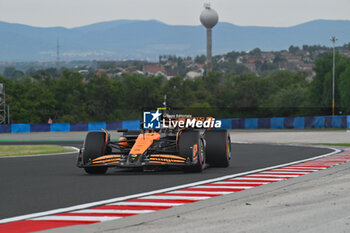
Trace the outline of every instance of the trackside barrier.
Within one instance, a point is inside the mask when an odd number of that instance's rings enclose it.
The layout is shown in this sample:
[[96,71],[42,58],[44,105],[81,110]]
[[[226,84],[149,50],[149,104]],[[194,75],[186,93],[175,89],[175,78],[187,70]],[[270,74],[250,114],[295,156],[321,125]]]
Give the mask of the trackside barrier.
[[50,131],[53,132],[70,132],[70,123],[54,123],[50,125]]
[[11,133],[29,133],[30,131],[30,124],[12,124],[11,127]]
[[122,124],[122,128],[128,129],[131,130],[136,130],[140,129],[140,121],[138,120],[134,120],[136,121],[123,121]]
[[232,127],[232,123],[231,119],[220,119],[222,123],[222,124],[221,128],[224,129],[231,129]]
[[106,129],[106,122],[100,122],[98,123],[89,123],[88,126],[88,131],[97,131],[101,129],[101,128]]
[[[304,117],[287,117],[265,118],[239,118],[221,119],[223,129],[301,129],[324,128],[346,128],[350,129],[350,115],[346,116],[326,116]],[[99,130],[102,128],[109,130],[114,130],[124,128],[131,130],[135,130],[139,129],[140,123],[139,119],[132,121],[108,122],[82,123],[64,123],[42,124],[4,124],[0,125],[0,133],[19,133],[42,132],[63,132],[86,131],[94,131]]]

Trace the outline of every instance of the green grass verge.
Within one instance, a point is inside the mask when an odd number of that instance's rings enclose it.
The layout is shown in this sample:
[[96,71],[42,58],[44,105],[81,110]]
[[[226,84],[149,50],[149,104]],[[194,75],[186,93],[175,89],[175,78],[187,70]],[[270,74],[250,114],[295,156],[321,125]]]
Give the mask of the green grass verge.
[[61,146],[55,145],[0,145],[0,155],[1,157],[6,156],[12,156],[29,155],[50,154],[60,153],[69,152],[75,152],[75,150],[71,149],[67,149]]
[[82,142],[85,140],[83,139],[41,139],[25,140],[27,139],[21,140],[15,140],[8,139],[4,140],[0,140],[0,142],[43,142],[41,141],[48,142]]
[[316,143],[313,145],[318,145],[333,146],[339,146],[350,147],[350,144],[348,143]]

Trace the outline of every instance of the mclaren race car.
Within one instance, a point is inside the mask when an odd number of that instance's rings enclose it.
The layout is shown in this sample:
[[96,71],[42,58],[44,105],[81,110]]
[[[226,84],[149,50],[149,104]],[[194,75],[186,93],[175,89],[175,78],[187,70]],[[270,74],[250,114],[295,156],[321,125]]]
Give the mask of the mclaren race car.
[[89,174],[104,174],[109,167],[132,168],[141,168],[145,170],[153,170],[160,167],[167,168],[177,167],[187,172],[200,172],[208,166],[217,167],[225,167],[229,166],[231,155],[231,141],[227,130],[221,129],[209,129],[203,130],[192,128],[168,128],[164,130],[147,130],[143,129],[139,131],[118,130],[124,134],[116,141],[111,141],[110,134],[106,131],[89,132],[86,136],[83,147],[78,155],[77,166],[84,169]]

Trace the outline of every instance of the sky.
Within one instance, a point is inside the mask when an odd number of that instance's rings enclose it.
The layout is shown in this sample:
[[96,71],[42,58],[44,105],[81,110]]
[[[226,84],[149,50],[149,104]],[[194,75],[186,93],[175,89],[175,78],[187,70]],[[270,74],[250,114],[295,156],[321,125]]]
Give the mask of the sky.
[[0,21],[44,27],[61,26],[69,28],[81,26],[99,22],[109,21],[121,19],[137,19],[142,20],[155,19],[171,25],[200,25],[199,16],[203,8],[204,2],[210,2],[212,8],[218,12],[220,22],[228,22],[236,25],[245,26],[265,26],[284,27],[291,26],[317,19],[350,20],[350,0],[213,0],[209,1],[205,0],[0,0]]

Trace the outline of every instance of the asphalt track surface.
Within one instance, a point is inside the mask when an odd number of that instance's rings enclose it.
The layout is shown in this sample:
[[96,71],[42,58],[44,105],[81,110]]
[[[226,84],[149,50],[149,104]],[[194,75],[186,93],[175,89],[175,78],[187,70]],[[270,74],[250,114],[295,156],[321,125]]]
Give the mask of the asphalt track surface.
[[[109,169],[106,175],[87,175],[83,170],[75,167],[77,153],[35,157],[0,158],[0,219],[66,207],[123,196],[151,191],[218,177],[267,167],[305,159],[333,151],[329,149],[294,146],[259,144],[232,144],[233,156],[229,168],[210,168],[201,173],[184,173],[180,171],[167,171],[147,172],[119,169]],[[80,147],[80,142],[51,142],[37,142],[37,144],[53,144],[68,145]],[[24,144],[7,142],[2,144]],[[27,141],[26,144],[34,144]]]

